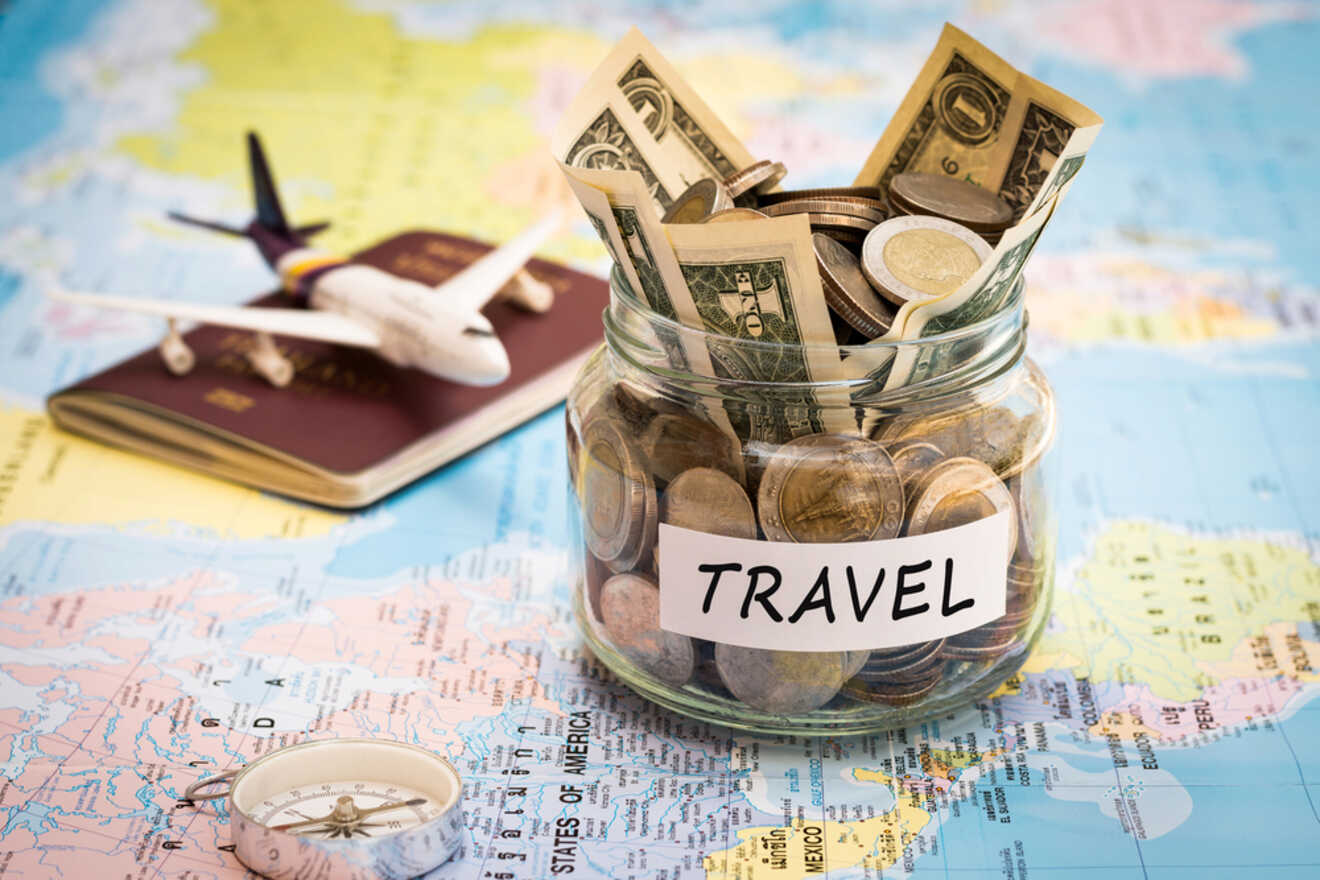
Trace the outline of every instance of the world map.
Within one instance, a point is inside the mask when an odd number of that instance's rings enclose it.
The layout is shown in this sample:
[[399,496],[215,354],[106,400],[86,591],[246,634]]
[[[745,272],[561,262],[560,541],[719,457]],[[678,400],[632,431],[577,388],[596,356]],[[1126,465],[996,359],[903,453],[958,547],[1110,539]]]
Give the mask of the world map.
[[[787,0],[757,3],[584,3],[177,0],[18,0],[0,6],[0,835],[0,877],[240,878],[224,802],[183,802],[188,783],[305,739],[363,735],[403,740],[449,755],[464,777],[464,848],[433,877],[777,878],[1312,877],[1320,874],[1320,390],[1319,183],[1306,169],[1320,147],[1314,97],[1320,17],[1315,5],[1237,0],[1048,0],[851,6]],[[635,697],[585,650],[573,619],[562,409],[554,410],[367,510],[349,515],[301,505],[97,445],[53,429],[42,408],[46,394],[158,341],[158,322],[55,304],[42,293],[51,278],[70,288],[217,303],[243,302],[272,285],[254,248],[168,224],[167,209],[239,220],[250,210],[240,136],[260,130],[299,222],[334,221],[320,242],[348,252],[406,228],[435,228],[503,241],[565,194],[544,143],[556,119],[614,39],[637,23],[757,155],[784,161],[792,187],[849,183],[947,19],[1109,120],[1028,271],[1031,348],[1060,399],[1058,588],[1047,632],[1021,672],[985,701],[885,735],[824,738],[761,737],[687,720]],[[602,273],[606,259],[584,218],[545,254]]]

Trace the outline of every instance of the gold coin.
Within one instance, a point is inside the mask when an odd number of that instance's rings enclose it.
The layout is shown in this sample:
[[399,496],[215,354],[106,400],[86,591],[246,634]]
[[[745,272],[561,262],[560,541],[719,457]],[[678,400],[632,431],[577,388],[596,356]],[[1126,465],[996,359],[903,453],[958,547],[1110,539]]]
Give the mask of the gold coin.
[[768,540],[810,543],[876,540],[897,536],[903,522],[904,496],[899,474],[882,446],[869,440],[840,435],[810,435],[787,442],[775,451],[762,477],[758,493],[758,507],[761,526]]
[[961,457],[948,459],[934,466],[914,489],[907,511],[907,534],[914,535],[931,533],[975,522],[1002,511],[1009,513],[1009,537],[1006,551],[1010,556],[1017,544],[1017,516],[1013,499],[1006,486],[986,464],[976,459]]

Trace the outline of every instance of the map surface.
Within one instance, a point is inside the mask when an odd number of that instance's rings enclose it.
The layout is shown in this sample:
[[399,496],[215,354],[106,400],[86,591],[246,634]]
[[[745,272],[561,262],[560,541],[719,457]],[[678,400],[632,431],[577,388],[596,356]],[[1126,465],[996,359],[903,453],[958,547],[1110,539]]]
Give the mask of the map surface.
[[[0,877],[238,878],[223,803],[194,808],[178,800],[190,781],[311,736],[390,736],[449,753],[465,777],[466,843],[434,877],[840,878],[1276,878],[1320,876],[1320,384],[1317,152],[1318,7],[1306,4],[1120,0],[927,4],[697,3],[318,2],[18,0],[0,8]],[[563,193],[543,143],[555,119],[608,46],[634,22],[677,63],[756,155],[785,161],[791,186],[849,183],[947,19],[1106,116],[1107,128],[1029,268],[1032,349],[1059,393],[1060,577],[1050,630],[1022,673],[985,702],[882,737],[760,738],[692,722],[633,697],[584,652],[571,617],[561,410],[555,410],[362,514],[341,516],[203,478],[55,432],[42,412],[44,395],[158,340],[156,321],[58,306],[41,295],[51,276],[70,288],[235,303],[272,283],[251,246],[168,224],[166,209],[239,220],[250,212],[240,135],[261,131],[295,216],[336,221],[322,241],[348,251],[415,225],[503,240]],[[604,268],[586,219],[546,255]]]

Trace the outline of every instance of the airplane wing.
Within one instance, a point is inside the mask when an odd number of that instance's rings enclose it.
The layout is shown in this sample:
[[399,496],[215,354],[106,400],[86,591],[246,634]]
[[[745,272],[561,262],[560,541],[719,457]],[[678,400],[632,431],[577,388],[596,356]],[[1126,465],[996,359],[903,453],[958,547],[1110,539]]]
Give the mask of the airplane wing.
[[467,268],[438,285],[436,289],[443,297],[445,302],[463,305],[478,311],[533,256],[538,247],[559,228],[562,218],[562,208],[555,208],[539,221],[512,239],[471,264]]
[[299,309],[215,306],[138,298],[70,292],[51,288],[47,293],[53,298],[75,304],[141,313],[208,324],[316,340],[366,348],[377,348],[381,339],[373,330],[343,316],[329,312]]

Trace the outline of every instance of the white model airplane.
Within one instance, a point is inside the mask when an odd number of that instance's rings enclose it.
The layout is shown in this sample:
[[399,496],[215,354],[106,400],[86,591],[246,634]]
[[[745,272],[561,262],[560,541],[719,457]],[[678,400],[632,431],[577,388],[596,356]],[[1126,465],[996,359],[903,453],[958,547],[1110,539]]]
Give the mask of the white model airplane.
[[553,303],[553,290],[521,268],[560,224],[560,211],[554,211],[504,245],[490,252],[438,286],[433,287],[308,247],[305,239],[329,224],[289,227],[257,135],[249,132],[247,140],[257,215],[244,229],[173,213],[172,218],[216,231],[252,239],[270,266],[278,273],[285,289],[309,308],[289,309],[215,306],[51,290],[51,297],[77,304],[165,316],[169,329],[159,348],[167,369],[179,376],[188,373],[196,359],[177,330],[177,321],[191,321],[255,331],[255,342],[246,355],[255,370],[278,388],[290,384],[294,371],[292,364],[278,351],[271,334],[290,336],[373,349],[392,364],[415,367],[462,384],[485,385],[500,383],[510,372],[508,354],[480,309],[499,292],[524,309],[543,312]]

